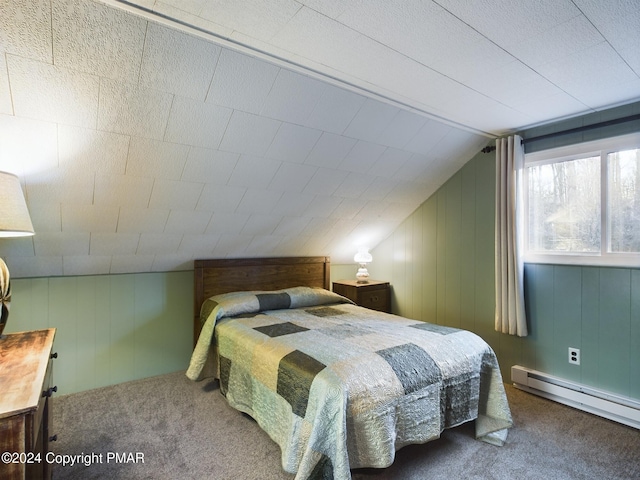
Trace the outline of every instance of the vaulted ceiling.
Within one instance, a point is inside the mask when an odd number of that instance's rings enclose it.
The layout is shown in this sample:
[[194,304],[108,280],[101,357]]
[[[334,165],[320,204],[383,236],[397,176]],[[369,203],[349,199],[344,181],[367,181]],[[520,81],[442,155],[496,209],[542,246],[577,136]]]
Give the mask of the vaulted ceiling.
[[191,268],[193,258],[295,255],[331,255],[333,262],[351,262],[357,247],[374,247],[492,138],[527,127],[640,100],[640,3],[632,0],[490,0],[467,2],[456,0],[178,0],[121,2],[117,0],[13,0],[0,2],[0,169],[20,176],[36,233],[35,237],[0,240],[0,252],[15,277],[168,271]]

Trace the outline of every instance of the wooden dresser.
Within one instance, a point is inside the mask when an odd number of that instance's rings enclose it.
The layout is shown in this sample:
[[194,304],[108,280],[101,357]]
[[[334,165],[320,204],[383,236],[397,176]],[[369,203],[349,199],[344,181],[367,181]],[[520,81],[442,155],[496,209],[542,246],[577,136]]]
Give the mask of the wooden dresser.
[[374,281],[372,280],[367,283],[359,283],[355,280],[340,280],[333,283],[333,291],[338,294],[348,298],[358,305],[364,307],[388,313],[391,313],[391,303],[390,286],[389,282]]
[[56,329],[49,329],[4,335],[0,340],[0,456],[0,477],[4,480],[14,480],[51,479],[51,466],[46,460],[50,439],[51,412],[50,397],[58,388],[51,387],[52,361],[57,355],[51,353]]

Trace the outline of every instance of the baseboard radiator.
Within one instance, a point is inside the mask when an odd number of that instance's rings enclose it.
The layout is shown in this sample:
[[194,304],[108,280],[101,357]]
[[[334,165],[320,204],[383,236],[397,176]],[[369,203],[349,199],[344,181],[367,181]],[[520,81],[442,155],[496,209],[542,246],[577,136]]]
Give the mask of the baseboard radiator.
[[516,388],[535,394],[560,403],[627,425],[635,428],[640,429],[640,402],[629,398],[620,396],[585,386],[517,365],[511,367],[511,378]]

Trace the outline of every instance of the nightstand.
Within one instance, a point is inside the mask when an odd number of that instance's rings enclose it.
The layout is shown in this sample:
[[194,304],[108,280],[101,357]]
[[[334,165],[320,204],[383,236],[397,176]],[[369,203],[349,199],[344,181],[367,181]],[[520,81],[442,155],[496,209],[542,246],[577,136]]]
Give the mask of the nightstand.
[[49,436],[51,421],[51,396],[58,388],[51,387],[52,361],[58,354],[51,354],[56,329],[48,329],[4,335],[0,340],[0,453],[8,452],[14,461],[6,462],[4,455],[0,467],[0,478],[14,480],[51,479],[51,465],[45,460],[49,449],[49,441],[55,439]]
[[364,307],[388,313],[391,313],[391,303],[390,286],[389,282],[371,281],[367,283],[359,283],[355,280],[340,280],[333,283],[333,292],[348,298],[358,305]]

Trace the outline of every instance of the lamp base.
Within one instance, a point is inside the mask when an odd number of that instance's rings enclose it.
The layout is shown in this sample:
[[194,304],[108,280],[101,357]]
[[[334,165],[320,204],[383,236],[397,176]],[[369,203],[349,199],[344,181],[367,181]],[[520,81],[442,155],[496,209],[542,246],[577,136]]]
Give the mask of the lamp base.
[[0,327],[0,339],[4,338],[3,335],[3,331],[5,327],[7,324],[9,314],[9,310],[8,309],[4,303],[1,303]]
[[8,320],[9,314],[9,309],[11,298],[10,276],[8,268],[3,260],[0,257],[0,330],[0,338],[2,338],[2,334]]
[[357,283],[361,284],[368,283],[369,279],[369,274],[367,269],[365,266],[361,266],[358,270],[356,274],[356,277]]

